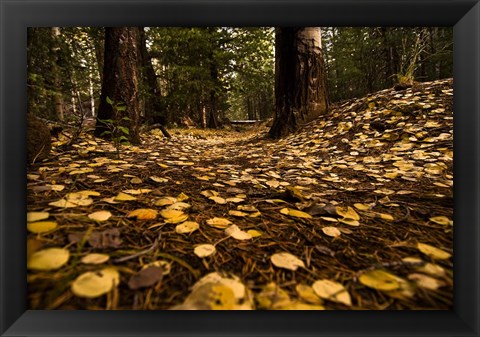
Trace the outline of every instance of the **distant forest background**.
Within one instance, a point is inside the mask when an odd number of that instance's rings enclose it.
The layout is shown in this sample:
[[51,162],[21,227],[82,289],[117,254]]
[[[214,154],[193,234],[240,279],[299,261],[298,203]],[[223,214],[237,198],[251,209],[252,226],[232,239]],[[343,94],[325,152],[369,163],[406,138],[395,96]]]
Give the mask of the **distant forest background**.
[[[186,118],[201,127],[220,127],[225,120],[234,119],[264,120],[273,116],[275,109],[274,87],[275,79],[275,29],[266,27],[246,28],[218,27],[188,28],[143,27],[138,42],[140,78],[139,89],[141,110],[143,114],[150,109],[154,109],[153,115],[160,115],[164,126],[183,125]],[[321,43],[326,71],[328,95],[330,103],[365,95],[385,88],[389,88],[400,82],[425,81],[453,77],[453,31],[451,27],[321,27]],[[103,27],[50,27],[28,29],[27,61],[28,65],[28,111],[34,115],[51,120],[72,121],[96,116],[101,92],[105,46],[105,32]],[[219,123],[215,125],[208,125],[208,121],[201,117],[210,108],[212,93],[215,97],[215,109]],[[147,107],[151,95],[157,95],[157,107]]]

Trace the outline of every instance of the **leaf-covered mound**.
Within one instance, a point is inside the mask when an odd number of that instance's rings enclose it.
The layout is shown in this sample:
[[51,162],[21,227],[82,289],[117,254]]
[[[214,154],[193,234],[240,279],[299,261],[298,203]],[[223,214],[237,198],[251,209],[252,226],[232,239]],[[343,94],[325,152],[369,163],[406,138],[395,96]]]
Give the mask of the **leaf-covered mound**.
[[258,134],[267,130],[261,127],[245,133],[222,131],[172,130],[172,139],[164,139],[159,131],[153,130],[143,136],[145,143],[139,147],[123,146],[119,160],[112,145],[86,135],[71,151],[61,152],[61,145],[69,140],[61,138],[53,144],[54,158],[34,164],[28,171],[28,262],[28,296],[30,309],[392,309],[451,309],[453,305],[453,143],[452,80],[419,84],[404,91],[385,90],[360,99],[343,102],[335,106],[329,114],[310,123],[293,135],[277,142]]

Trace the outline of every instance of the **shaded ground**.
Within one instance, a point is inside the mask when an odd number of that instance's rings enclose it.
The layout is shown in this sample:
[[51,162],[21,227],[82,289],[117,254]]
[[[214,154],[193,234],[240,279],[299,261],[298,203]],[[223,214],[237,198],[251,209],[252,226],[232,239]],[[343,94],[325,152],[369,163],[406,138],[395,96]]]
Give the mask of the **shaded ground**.
[[[117,159],[112,145],[87,135],[72,151],[60,152],[58,146],[68,141],[62,138],[54,145],[54,157],[30,167],[28,174],[28,211],[49,211],[49,218],[59,226],[51,232],[28,235],[29,256],[47,247],[63,247],[70,252],[69,262],[55,270],[28,272],[29,309],[167,309],[180,304],[191,294],[192,286],[203,276],[215,271],[227,276],[236,275],[247,290],[249,307],[298,309],[298,304],[316,304],[328,309],[453,309],[453,266],[451,257],[453,246],[453,141],[452,80],[428,83],[403,91],[386,90],[358,100],[351,100],[337,105],[329,115],[311,123],[297,133],[279,141],[265,139],[267,127],[262,124],[247,132],[188,130],[171,130],[173,138],[165,139],[157,129],[143,136],[144,144],[138,147],[122,146],[121,158]],[[176,223],[168,223],[159,215],[153,220],[139,220],[127,215],[135,209],[164,210],[157,202],[165,196],[176,197],[188,205],[188,220],[199,223],[199,229],[189,234],[176,233]],[[75,296],[70,289],[73,280],[86,271],[99,270],[107,265],[115,266],[120,274],[120,284],[106,295],[89,299]],[[340,300],[335,295],[309,298],[299,289],[298,284],[310,286],[319,280],[330,280],[342,285],[351,298],[350,304]],[[153,284],[132,290],[128,281],[146,265],[159,259],[170,265]],[[256,230],[262,235],[238,241],[206,222],[215,217],[226,218],[244,231]],[[66,208],[49,205],[70,193],[87,190],[98,192],[90,197],[93,202]],[[294,271],[276,266],[271,260],[272,254],[286,251],[303,261],[304,266]],[[361,276],[380,269],[398,277],[393,287],[361,280]],[[82,264],[79,259],[92,252],[110,255],[110,260],[101,265]],[[200,244],[214,244],[217,251],[212,255],[200,258],[193,251]],[[107,221],[94,221],[87,216],[99,210],[108,210],[113,215]],[[358,223],[347,219],[341,214],[349,206],[359,217]],[[285,214],[284,208],[303,211],[312,217],[301,217]],[[125,191],[136,200],[122,201],[109,199]],[[244,206],[255,207],[259,214],[250,211],[234,214]],[[421,243],[439,249],[441,253],[424,248]],[[97,241],[87,240],[93,233],[99,234]],[[272,281],[277,285],[270,290],[264,287]],[[323,230],[334,226],[339,231]]]

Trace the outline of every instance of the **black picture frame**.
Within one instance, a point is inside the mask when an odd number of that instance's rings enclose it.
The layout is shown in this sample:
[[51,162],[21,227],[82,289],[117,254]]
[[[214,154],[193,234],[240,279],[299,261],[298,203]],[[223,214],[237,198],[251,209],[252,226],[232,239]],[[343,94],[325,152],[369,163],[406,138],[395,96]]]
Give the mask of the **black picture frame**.
[[[56,0],[0,0],[0,89],[0,259],[0,336],[250,336],[479,336],[479,216],[480,212],[479,179],[480,13],[479,0],[330,0],[326,1],[286,0],[169,0],[161,1],[139,0],[60,1]],[[454,311],[403,311],[399,312],[365,311],[206,312],[166,311],[153,312],[129,311],[26,311],[26,272],[25,268],[26,160],[25,134],[26,126],[26,28],[30,26],[187,26],[454,26],[454,32],[454,266]]]

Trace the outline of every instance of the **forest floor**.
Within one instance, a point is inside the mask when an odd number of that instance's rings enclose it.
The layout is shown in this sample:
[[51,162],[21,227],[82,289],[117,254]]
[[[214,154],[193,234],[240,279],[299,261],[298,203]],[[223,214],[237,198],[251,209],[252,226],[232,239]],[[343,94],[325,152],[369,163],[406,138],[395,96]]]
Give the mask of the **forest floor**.
[[453,309],[453,136],[452,79],[420,84],[404,91],[384,90],[366,97],[336,104],[328,115],[311,122],[296,133],[278,141],[266,138],[267,127],[263,123],[243,132],[221,130],[171,129],[172,139],[163,138],[159,129],[142,135],[144,142],[141,146],[122,146],[119,159],[112,144],[86,134],[68,151],[60,149],[69,139],[63,135],[56,141],[50,159],[31,165],[28,171],[28,309],[332,309],[336,310],[431,309]]

